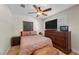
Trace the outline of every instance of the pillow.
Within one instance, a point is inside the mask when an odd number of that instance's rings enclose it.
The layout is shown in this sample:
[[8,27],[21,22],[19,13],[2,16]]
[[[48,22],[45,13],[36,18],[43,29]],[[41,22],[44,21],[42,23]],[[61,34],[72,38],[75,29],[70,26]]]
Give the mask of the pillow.
[[31,31],[30,34],[33,35],[37,35],[37,32],[35,31]]
[[22,31],[21,34],[21,36],[29,36],[30,35],[30,31]]
[[36,31],[22,31],[21,34],[21,36],[26,36],[37,35]]

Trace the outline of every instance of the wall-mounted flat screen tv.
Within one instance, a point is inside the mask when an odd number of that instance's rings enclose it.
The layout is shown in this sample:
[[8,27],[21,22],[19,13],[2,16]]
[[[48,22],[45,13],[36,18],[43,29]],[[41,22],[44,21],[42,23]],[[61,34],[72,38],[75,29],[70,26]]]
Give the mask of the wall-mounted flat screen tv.
[[57,29],[57,19],[56,19],[49,21],[45,22],[45,29]]

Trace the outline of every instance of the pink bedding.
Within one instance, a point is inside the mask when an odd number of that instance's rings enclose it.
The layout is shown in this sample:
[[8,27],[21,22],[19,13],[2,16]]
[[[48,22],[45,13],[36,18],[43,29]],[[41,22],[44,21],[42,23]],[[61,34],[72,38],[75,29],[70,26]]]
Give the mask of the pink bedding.
[[28,56],[30,54],[37,49],[41,48],[45,46],[53,46],[50,38],[44,37],[40,35],[35,35],[33,36],[23,36],[21,39],[20,54],[19,52],[19,54],[23,55],[27,54]]

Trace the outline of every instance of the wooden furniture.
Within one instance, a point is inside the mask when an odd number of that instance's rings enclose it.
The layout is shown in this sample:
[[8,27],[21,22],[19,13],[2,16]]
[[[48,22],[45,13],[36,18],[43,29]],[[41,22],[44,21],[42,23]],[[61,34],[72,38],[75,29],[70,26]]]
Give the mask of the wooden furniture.
[[11,40],[11,46],[20,45],[20,38],[21,40],[20,36],[15,36],[17,37],[12,37]]
[[45,32],[45,36],[51,38],[52,42],[53,42],[53,46],[57,48],[63,52],[67,54],[69,54],[71,51],[71,32],[66,32],[58,31],[50,30],[46,30]]

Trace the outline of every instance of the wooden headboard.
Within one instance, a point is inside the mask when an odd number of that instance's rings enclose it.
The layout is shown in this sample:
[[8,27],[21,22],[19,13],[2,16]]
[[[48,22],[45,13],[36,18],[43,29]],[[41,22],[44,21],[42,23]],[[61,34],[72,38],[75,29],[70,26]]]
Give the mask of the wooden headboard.
[[21,45],[20,44],[21,37],[19,36],[15,37],[12,37],[11,40],[11,46]]

